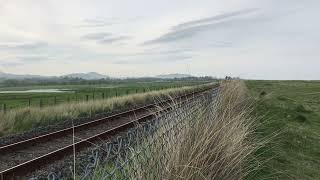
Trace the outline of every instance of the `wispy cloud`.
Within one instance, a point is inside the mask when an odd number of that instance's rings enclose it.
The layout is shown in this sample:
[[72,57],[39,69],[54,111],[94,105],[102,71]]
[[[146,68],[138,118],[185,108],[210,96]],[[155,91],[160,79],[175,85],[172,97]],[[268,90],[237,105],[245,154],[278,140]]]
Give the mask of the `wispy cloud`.
[[239,16],[245,15],[256,11],[259,9],[244,9],[246,10],[242,10],[231,12],[226,13],[211,17],[187,22],[183,23],[180,24],[173,27],[172,26],[172,30],[176,31],[179,30],[196,26],[201,25],[207,24],[210,23],[210,24],[225,20]]
[[115,37],[105,38],[97,42],[104,44],[112,43],[126,40],[131,39],[131,37],[127,36],[119,36]]
[[218,26],[222,26],[228,23],[232,23],[232,22],[237,20],[236,17],[240,17],[257,11],[257,9],[248,9],[244,10],[226,13],[211,17],[187,22],[172,27],[170,32],[163,35],[157,38],[143,43],[145,45],[155,44],[160,43],[164,43],[177,41],[183,39],[189,38],[208,29],[217,28]]
[[[173,55],[182,54],[191,53],[193,51],[190,47],[189,49],[185,48],[180,48],[174,49],[170,48],[172,49],[149,49],[142,51],[144,52],[130,53],[122,53],[121,56],[124,57],[142,57],[151,56],[149,57],[156,55],[156,56],[161,55]],[[117,57],[117,54],[113,54],[116,55]],[[118,56],[120,56],[119,54]]]
[[25,64],[21,62],[0,62],[0,66],[5,67],[13,67],[22,66]]
[[116,24],[118,24],[119,23],[117,19],[113,18],[106,19],[104,18],[95,18],[93,19],[86,19],[82,21],[82,24],[74,26],[76,27],[85,28],[96,28],[110,26]]
[[91,40],[93,40],[97,42],[98,43],[103,44],[107,44],[122,41],[130,39],[132,37],[121,35],[123,36],[119,36],[111,34],[111,33],[100,32],[98,33],[93,33],[82,36],[82,39]]
[[110,33],[100,32],[102,33],[94,33],[88,34],[82,37],[84,39],[93,40],[95,40],[99,41],[108,37],[112,36],[112,34]]
[[22,56],[17,56],[17,60],[18,59],[25,62],[48,62],[53,60],[55,58],[47,55],[24,55]]
[[129,56],[122,56],[118,59],[114,61],[113,60],[113,64],[160,64],[167,64],[179,62],[184,62],[191,61],[193,57],[194,56],[190,53],[179,53],[181,52],[177,50],[176,52],[174,49],[174,51],[166,53],[144,53],[139,54],[135,57]]
[[48,43],[44,42],[40,42],[37,41],[33,42],[5,42],[1,43],[0,41],[0,49],[13,50],[18,50],[20,49],[25,50],[29,50],[41,48],[49,46],[48,45]]

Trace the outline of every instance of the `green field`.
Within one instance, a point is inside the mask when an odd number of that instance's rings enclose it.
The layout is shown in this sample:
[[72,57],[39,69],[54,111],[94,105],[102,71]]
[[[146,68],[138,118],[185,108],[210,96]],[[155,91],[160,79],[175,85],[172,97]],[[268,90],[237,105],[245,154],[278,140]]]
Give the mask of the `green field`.
[[58,104],[65,102],[88,101],[96,99],[105,99],[117,96],[144,92],[165,89],[175,87],[180,87],[184,86],[200,84],[206,82],[196,81],[168,81],[166,82],[147,82],[125,83],[110,83],[106,84],[84,85],[58,85],[36,86],[12,87],[0,87],[0,91],[19,91],[41,89],[68,89],[65,92],[53,93],[0,93],[0,111],[2,111],[22,107],[27,107],[29,106],[40,107]]
[[260,118],[260,124],[257,129],[257,135],[259,140],[267,141],[264,147],[259,150],[256,154],[261,167],[256,173],[253,179],[320,179],[320,81],[247,81],[247,85],[255,98],[256,104],[255,112]]

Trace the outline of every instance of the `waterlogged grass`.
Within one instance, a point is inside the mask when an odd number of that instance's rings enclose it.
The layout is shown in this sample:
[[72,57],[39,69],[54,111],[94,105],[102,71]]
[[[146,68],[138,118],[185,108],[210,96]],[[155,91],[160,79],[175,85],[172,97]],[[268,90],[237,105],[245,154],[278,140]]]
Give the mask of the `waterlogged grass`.
[[90,100],[97,99],[105,99],[123,95],[141,93],[151,91],[166,89],[176,87],[180,87],[190,85],[197,85],[205,83],[200,81],[192,81],[174,82],[167,81],[169,82],[148,82],[126,83],[95,84],[93,85],[49,85],[35,86],[13,87],[0,87],[0,91],[19,91],[36,90],[61,89],[66,91],[60,92],[41,92],[33,93],[35,92],[18,93],[10,92],[4,93],[0,93],[0,111],[31,106],[34,107],[46,106],[50,106],[67,102],[77,102]]
[[251,93],[255,98],[257,105],[255,111],[259,116],[263,117],[259,119],[261,124],[257,130],[258,138],[263,139],[269,139],[267,144],[258,151],[257,155],[261,163],[260,168],[256,173],[253,179],[320,179],[320,81],[247,81],[247,84],[251,91]]
[[0,136],[4,136],[10,134],[16,133],[20,133],[33,128],[51,125],[63,121],[81,117],[90,117],[96,114],[117,111],[126,108],[141,104],[155,102],[153,101],[158,101],[163,98],[168,98],[168,96],[189,91],[191,91],[204,86],[196,86],[194,87],[187,87],[175,88],[157,91],[153,91],[145,93],[136,94],[130,95],[126,95],[119,97],[115,97],[107,99],[101,100],[103,99],[86,102],[76,102],[66,103],[54,106],[40,108],[34,107],[22,108],[0,113]]

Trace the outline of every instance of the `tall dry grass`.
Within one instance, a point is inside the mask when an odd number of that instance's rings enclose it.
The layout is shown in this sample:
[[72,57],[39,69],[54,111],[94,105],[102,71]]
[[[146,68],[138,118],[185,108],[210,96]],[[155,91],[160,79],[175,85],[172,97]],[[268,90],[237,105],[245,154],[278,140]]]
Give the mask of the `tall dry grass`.
[[137,105],[145,103],[150,103],[175,94],[193,90],[197,88],[204,87],[202,86],[198,86],[196,87],[187,87],[175,88],[163,90],[131,95],[129,95],[102,100],[98,100],[86,102],[75,102],[62,104],[54,106],[40,108],[34,107],[25,108],[12,110],[5,113],[1,112],[0,115],[0,137],[9,134],[22,132],[36,127],[45,126],[57,123],[66,120],[82,117],[90,117],[98,113],[112,112],[113,111],[125,108],[125,107]]
[[250,171],[250,167],[248,164],[249,158],[256,149],[255,145],[251,140],[251,135],[254,129],[253,123],[256,121],[251,115],[252,109],[249,101],[246,87],[243,81],[239,80],[232,80],[234,81],[223,82],[218,97],[205,108],[202,111],[197,118],[186,130],[185,136],[178,149],[174,153],[168,165],[168,179],[243,179]]
[[262,145],[256,141],[254,134],[257,120],[252,114],[253,108],[247,89],[243,81],[239,80],[221,82],[221,88],[216,98],[212,98],[205,96],[195,101],[195,105],[186,109],[176,108],[168,113],[172,114],[160,120],[160,124],[154,133],[142,139],[138,145],[131,148],[129,159],[124,158],[123,163],[119,165],[110,161],[106,166],[98,166],[91,179],[101,179],[104,177],[110,177],[107,173],[114,172],[115,174],[114,179],[122,179],[123,176],[127,179],[156,179],[177,180],[181,179],[194,180],[228,180],[251,179],[259,165],[257,162],[256,152]]
[[[253,169],[249,162],[253,159],[253,153],[257,150],[258,146],[254,143],[252,137],[255,125],[255,118],[251,116],[252,110],[247,89],[243,81],[239,80],[226,81],[221,83],[221,88],[217,97],[213,100],[207,99],[209,102],[203,102],[202,107],[191,119],[186,118],[185,124],[181,126],[178,132],[174,132],[165,136],[153,137],[156,138],[168,138],[160,141],[159,145],[154,145],[155,148],[151,150],[152,154],[152,159],[147,166],[142,168],[141,172],[142,176],[153,174],[153,179],[162,179],[175,180],[180,179],[197,180],[206,179],[215,180],[244,179]],[[159,167],[165,170],[158,171],[154,169],[154,167]],[[148,168],[153,166],[153,170]],[[162,164],[164,159],[166,163]]]

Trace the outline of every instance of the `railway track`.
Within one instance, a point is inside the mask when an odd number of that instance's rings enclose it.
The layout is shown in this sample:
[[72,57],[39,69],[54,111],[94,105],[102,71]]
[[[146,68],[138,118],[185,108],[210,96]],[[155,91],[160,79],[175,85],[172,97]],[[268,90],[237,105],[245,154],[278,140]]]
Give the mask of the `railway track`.
[[[155,104],[151,104],[120,113],[110,116],[85,123],[72,127],[50,133],[22,141],[6,145],[0,147],[0,180],[12,179],[16,179],[27,174],[28,173],[41,168],[43,166],[54,162],[72,154],[75,150],[77,152],[87,147],[91,147],[93,143],[102,139],[106,139],[135,126],[138,123],[140,123],[152,118],[157,114],[167,110],[172,107],[170,103],[173,100],[169,99]],[[218,85],[210,87],[176,97],[174,99],[180,99],[180,101],[184,102],[191,98],[201,95],[203,93],[218,87]],[[162,110],[158,110],[160,106]]]

